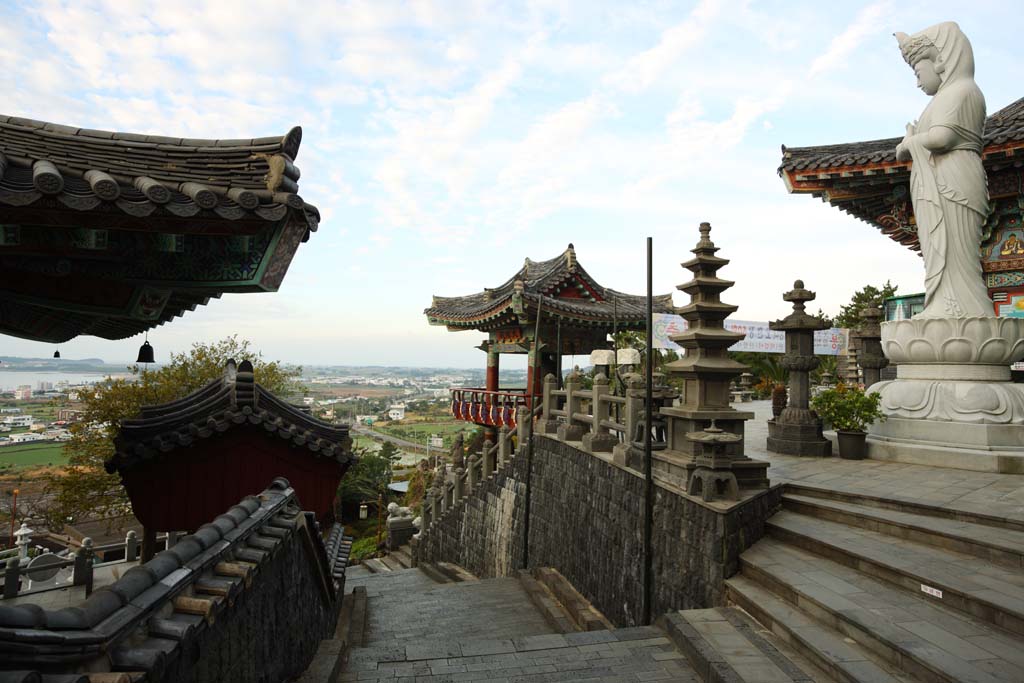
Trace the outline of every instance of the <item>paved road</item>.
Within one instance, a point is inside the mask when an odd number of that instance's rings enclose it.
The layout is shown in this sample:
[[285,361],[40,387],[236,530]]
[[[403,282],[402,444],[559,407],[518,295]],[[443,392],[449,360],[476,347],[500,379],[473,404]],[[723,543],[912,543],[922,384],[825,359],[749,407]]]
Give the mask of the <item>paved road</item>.
[[369,429],[362,425],[352,424],[351,428],[353,432],[380,441],[388,441],[401,448],[425,453],[428,449],[427,445],[420,444]]

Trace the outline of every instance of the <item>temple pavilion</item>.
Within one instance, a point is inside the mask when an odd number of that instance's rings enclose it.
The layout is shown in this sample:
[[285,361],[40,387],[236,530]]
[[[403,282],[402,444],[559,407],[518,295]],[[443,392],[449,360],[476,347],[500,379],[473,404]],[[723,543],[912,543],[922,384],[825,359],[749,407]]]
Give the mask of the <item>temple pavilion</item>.
[[113,340],[130,337],[162,324],[226,292],[276,292],[297,249],[317,228],[320,213],[298,195],[299,170],[294,164],[301,140],[301,129],[296,127],[283,136],[242,139],[188,139],[93,130],[0,115],[0,333],[53,343],[63,342],[83,333]]
[[[431,325],[445,325],[451,331],[477,330],[488,335],[479,348],[487,354],[486,386],[482,388],[452,388],[452,412],[455,417],[489,428],[514,427],[516,408],[531,405],[533,397],[541,395],[543,377],[550,373],[560,376],[562,356],[588,354],[595,350],[611,348],[608,335],[616,331],[645,329],[646,296],[621,293],[601,285],[577,262],[574,246],[570,243],[564,253],[545,261],[525,260],[523,267],[502,284],[478,293],[457,297],[434,297],[425,313]],[[500,354],[528,354],[530,369],[526,389],[499,386]],[[654,297],[653,308],[656,313],[673,313],[671,293]]]
[[[909,194],[910,162],[896,162],[895,149],[901,138],[888,138],[880,140],[801,148],[782,147],[783,157],[779,171],[790,193],[813,195],[874,226],[894,240],[916,251],[920,250],[912,204]],[[1024,152],[1024,102],[1023,98],[987,117],[982,158],[987,174],[992,211],[984,227],[980,257],[988,289],[998,315],[1024,316]]]

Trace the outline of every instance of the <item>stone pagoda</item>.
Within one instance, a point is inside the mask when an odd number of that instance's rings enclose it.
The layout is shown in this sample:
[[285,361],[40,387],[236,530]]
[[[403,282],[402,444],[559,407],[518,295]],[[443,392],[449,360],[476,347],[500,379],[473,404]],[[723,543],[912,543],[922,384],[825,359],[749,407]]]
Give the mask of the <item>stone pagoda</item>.
[[723,321],[739,307],[721,302],[721,294],[735,283],[717,277],[717,271],[730,262],[717,256],[718,249],[710,239],[711,225],[705,222],[700,225],[700,240],[692,251],[694,257],[681,265],[693,273],[693,278],[677,288],[691,296],[691,302],[676,311],[688,322],[688,330],[670,338],[684,349],[684,356],[666,367],[670,373],[683,379],[684,387],[681,405],[660,409],[668,422],[668,448],[661,456],[667,465],[669,479],[676,479],[686,490],[702,450],[698,441],[688,438],[688,434],[705,431],[714,421],[717,428],[741,438],[725,445],[722,455],[727,456],[741,488],[767,487],[767,463],[753,460],[744,455],[743,439],[745,421],[754,418],[754,413],[737,411],[730,406],[732,380],[747,370],[747,366],[729,357],[727,349],[743,338],[743,334],[726,330]]
[[793,303],[793,312],[784,319],[769,323],[769,329],[784,332],[786,352],[780,364],[789,371],[788,404],[777,419],[768,421],[767,449],[772,452],[804,456],[831,456],[831,442],[823,437],[821,419],[809,408],[809,373],[822,362],[814,354],[814,332],[830,327],[821,318],[809,315],[805,310],[806,303],[815,299],[815,293],[804,288],[804,281],[796,280],[792,290],[783,294],[783,300]]

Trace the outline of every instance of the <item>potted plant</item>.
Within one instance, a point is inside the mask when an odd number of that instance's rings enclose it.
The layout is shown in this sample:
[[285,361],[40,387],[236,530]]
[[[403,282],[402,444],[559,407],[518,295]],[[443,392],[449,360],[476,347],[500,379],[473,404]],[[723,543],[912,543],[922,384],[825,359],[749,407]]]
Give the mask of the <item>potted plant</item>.
[[812,399],[810,407],[836,430],[840,457],[846,459],[863,459],[866,454],[866,428],[875,421],[886,419],[880,408],[880,393],[868,393],[861,387],[841,383],[834,388],[824,390]]

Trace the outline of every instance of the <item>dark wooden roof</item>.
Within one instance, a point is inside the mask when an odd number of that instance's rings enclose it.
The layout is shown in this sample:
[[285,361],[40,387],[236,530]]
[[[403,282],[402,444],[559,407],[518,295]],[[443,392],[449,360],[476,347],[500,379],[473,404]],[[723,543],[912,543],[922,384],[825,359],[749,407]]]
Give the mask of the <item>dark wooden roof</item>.
[[[577,261],[574,248],[571,243],[564,253],[554,258],[538,262],[527,258],[518,272],[498,287],[474,294],[458,297],[433,297],[432,305],[424,311],[431,325],[447,325],[450,329],[490,329],[511,323],[513,318],[527,315],[528,308],[535,311],[540,303],[543,316],[555,316],[584,325],[612,326],[615,321],[624,329],[644,323],[646,312],[646,297],[622,293],[598,284]],[[655,312],[669,313],[674,311],[671,294],[656,295],[653,304]]]
[[177,138],[85,129],[22,118],[0,115],[0,205],[25,206],[50,196],[70,208],[84,212],[109,202],[130,216],[145,217],[156,213],[188,218],[204,210],[231,221],[250,216],[279,221],[286,207],[303,210],[307,205],[297,193],[300,171],[293,164],[301,142],[301,128],[295,127],[282,137],[218,140]]
[[[919,250],[913,213],[908,194],[910,162],[896,162],[895,149],[902,138],[894,137],[878,140],[799,148],[782,147],[782,160],[778,171],[790,193],[811,194],[875,226],[895,240],[915,250]],[[1024,156],[1018,152],[1024,148],[1024,97],[987,117],[984,139],[983,162],[989,176],[990,192],[994,199],[1004,193],[1015,193],[1020,190],[1001,176],[1024,165]]]
[[58,343],[84,333],[115,340],[133,336],[170,320],[227,292],[276,291],[298,246],[319,226],[319,212],[298,194],[299,170],[294,163],[301,140],[301,129],[296,127],[281,137],[229,140],[188,139],[91,130],[0,115],[0,333]]
[[181,399],[164,404],[143,407],[138,418],[124,421],[115,440],[115,454],[104,464],[108,472],[123,471],[152,460],[169,456],[178,449],[186,448],[196,441],[222,433],[239,425],[261,426],[266,431],[304,447],[318,457],[332,458],[343,464],[354,461],[347,426],[336,426],[313,418],[304,409],[290,404],[273,395],[254,381],[252,363],[243,360],[236,368],[234,361],[229,361],[223,376]]

